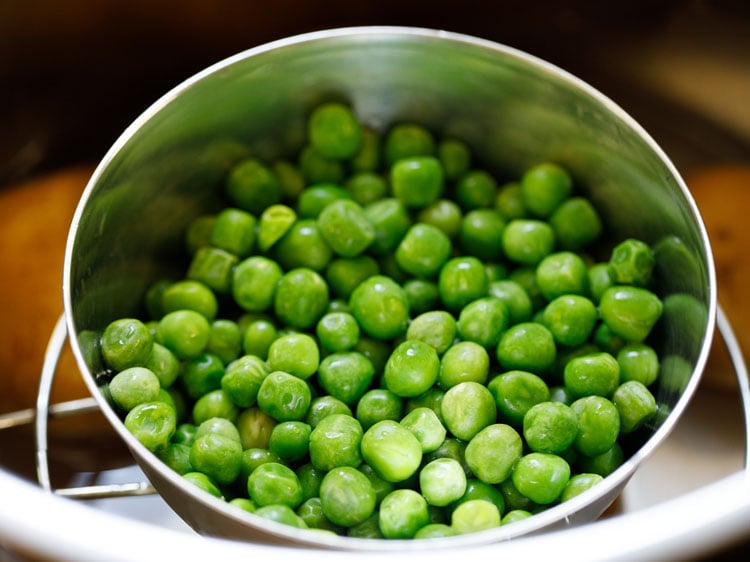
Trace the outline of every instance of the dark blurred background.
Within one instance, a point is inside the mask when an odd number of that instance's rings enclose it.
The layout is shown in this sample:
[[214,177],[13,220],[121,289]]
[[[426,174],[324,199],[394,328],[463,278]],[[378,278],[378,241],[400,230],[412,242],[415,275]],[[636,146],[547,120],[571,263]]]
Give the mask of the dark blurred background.
[[750,139],[750,1],[670,0],[607,2],[589,0],[531,1],[448,0],[444,2],[397,0],[371,2],[331,0],[323,2],[228,0],[66,0],[4,0],[0,5],[0,186],[73,163],[97,161],[119,134],[143,110],[166,91],[208,65],[244,49],[293,34],[334,27],[376,24],[421,26],[471,34],[510,45],[550,61],[588,81],[626,109],[652,133],[678,164],[748,159]]

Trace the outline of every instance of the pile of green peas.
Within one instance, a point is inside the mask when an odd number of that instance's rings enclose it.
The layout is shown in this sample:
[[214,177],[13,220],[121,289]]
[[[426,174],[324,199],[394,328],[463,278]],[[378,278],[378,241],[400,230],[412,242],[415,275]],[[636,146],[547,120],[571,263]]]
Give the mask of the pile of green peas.
[[623,441],[648,425],[658,409],[653,393],[661,363],[648,338],[662,313],[662,302],[652,287],[653,250],[641,240],[624,239],[599,260],[589,253],[605,229],[593,204],[579,193],[568,170],[553,162],[541,162],[504,184],[474,161],[469,146],[457,138],[441,138],[417,123],[397,123],[382,134],[360,123],[349,105],[333,102],[317,106],[309,115],[307,143],[295,159],[267,162],[250,155],[235,164],[226,178],[226,209],[194,219],[186,231],[186,277],[155,282],[144,297],[148,318],[121,318],[110,323],[100,336],[101,353],[110,377],[105,389],[131,433],[169,467],[200,488],[243,511],[293,526],[354,537],[397,539],[444,537],[510,524],[569,499],[597,484],[624,461]]

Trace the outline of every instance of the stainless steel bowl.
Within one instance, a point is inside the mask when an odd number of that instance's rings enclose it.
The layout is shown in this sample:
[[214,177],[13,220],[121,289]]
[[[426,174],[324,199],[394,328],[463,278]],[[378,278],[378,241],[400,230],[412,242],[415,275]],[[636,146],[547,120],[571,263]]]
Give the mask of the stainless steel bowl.
[[263,542],[373,551],[423,549],[426,541],[383,541],[330,536],[296,529],[241,512],[189,484],[142,446],[126,429],[97,384],[97,354],[91,352],[98,332],[116,318],[141,314],[144,292],[153,280],[181,270],[182,234],[187,224],[199,214],[215,208],[225,172],[245,148],[263,157],[287,156],[299,148],[308,111],[325,99],[347,99],[363,122],[381,129],[401,120],[417,120],[440,134],[464,138],[490,170],[504,176],[517,176],[534,162],[553,159],[567,167],[603,216],[609,241],[637,236],[658,248],[656,269],[666,308],[658,329],[658,350],[664,360],[658,397],[659,414],[646,441],[637,444],[626,462],[595,488],[527,520],[483,532],[438,540],[447,547],[488,544],[531,533],[593,521],[612,503],[642,461],[666,438],[694,393],[705,364],[714,331],[716,307],[715,273],[709,242],[695,203],[668,157],[632,118],[605,96],[568,73],[523,52],[474,37],[417,28],[367,27],[322,31],[273,42],[232,56],[185,81],[152,105],[122,134],[97,168],[79,203],[69,235],[64,272],[64,302],[69,338],[84,378],[105,414],[157,490],[179,515],[200,533]]

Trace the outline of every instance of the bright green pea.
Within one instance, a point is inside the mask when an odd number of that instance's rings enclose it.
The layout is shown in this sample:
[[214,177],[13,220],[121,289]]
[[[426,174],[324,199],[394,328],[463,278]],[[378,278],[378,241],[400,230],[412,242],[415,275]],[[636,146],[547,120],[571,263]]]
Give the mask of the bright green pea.
[[163,449],[158,451],[157,455],[160,460],[171,469],[181,475],[191,472],[195,470],[190,463],[189,459],[190,451],[190,446],[183,443],[170,443]]
[[506,305],[508,312],[508,325],[512,325],[530,320],[532,316],[533,306],[532,300],[525,288],[518,282],[508,279],[503,279],[490,282],[488,286],[488,295],[500,300]]
[[221,382],[222,378],[225,374],[225,366],[219,357],[215,355],[207,353],[202,353],[197,356],[184,362],[181,377],[184,389],[189,397],[197,399],[204,395],[221,387]]
[[572,191],[573,183],[569,173],[559,165],[549,162],[543,162],[532,167],[524,173],[521,179],[521,191],[525,207],[535,215],[541,217],[548,217],[569,197]]
[[346,530],[346,536],[355,538],[374,539],[381,539],[385,538],[382,533],[379,526],[379,512],[375,511],[370,517],[360,524],[352,526]]
[[536,404],[547,401],[550,397],[550,390],[545,381],[535,374],[520,370],[512,370],[495,377],[488,383],[488,388],[495,400],[496,405],[502,419],[515,426],[520,427],[526,414],[530,408]]
[[435,227],[424,223],[418,223],[410,227],[396,249],[395,255],[396,261],[403,270],[417,277],[428,278],[438,273],[443,265],[449,258],[451,250],[450,240],[442,231]]
[[628,343],[624,338],[617,334],[605,323],[601,321],[595,328],[591,340],[599,350],[615,355]]
[[501,523],[502,525],[506,525],[529,518],[533,515],[528,511],[520,509],[516,509],[507,512],[503,517]]
[[259,517],[296,528],[302,529],[306,529],[307,525],[301,517],[290,506],[282,504],[272,504],[256,508],[254,513]]
[[349,350],[356,345],[359,340],[360,331],[359,326],[355,318],[350,314],[346,312],[331,312],[324,315],[319,321],[316,326],[316,335],[321,346],[326,350],[332,352],[337,352]]
[[233,422],[236,420],[239,414],[239,410],[227,394],[222,389],[218,389],[205,394],[198,399],[193,406],[192,413],[194,422],[199,424],[209,419],[217,417],[225,418]]
[[284,274],[281,268],[276,262],[262,256],[252,256],[237,264],[233,272],[232,295],[236,303],[244,310],[258,312],[268,310],[273,304],[277,284]]
[[553,250],[555,243],[554,230],[545,222],[533,219],[515,219],[508,222],[502,233],[502,248],[505,255],[510,260],[519,264],[534,266]]
[[349,416],[353,416],[353,412],[349,406],[339,399],[329,395],[318,396],[312,399],[310,407],[304,421],[309,424],[314,428],[323,418],[333,414],[344,414]]
[[209,340],[206,347],[206,352],[218,356],[225,365],[239,357],[242,351],[242,333],[238,324],[232,320],[222,319],[214,321],[211,325]]
[[216,215],[210,239],[211,245],[241,257],[250,255],[255,243],[257,218],[244,210],[233,208],[225,208]]
[[409,305],[408,298],[403,288],[391,279],[381,275],[375,275],[362,282],[352,293],[350,300],[351,313],[357,320],[362,330],[367,334],[376,339],[391,339],[405,333],[409,318]]
[[287,421],[278,423],[272,430],[269,442],[269,450],[277,455],[282,459],[289,461],[298,461],[302,459],[307,455],[309,448],[310,435],[312,430],[310,425],[300,421]]
[[242,457],[242,466],[239,478],[241,478],[243,482],[246,482],[250,474],[259,466],[263,464],[272,462],[284,464],[283,460],[276,454],[267,449],[254,447],[244,449]]
[[336,467],[345,466],[355,467],[359,466],[363,459],[363,451],[361,451],[361,444],[363,440],[363,430],[360,422],[348,414],[339,414],[333,413],[319,420],[312,430],[310,437],[310,444],[309,451],[311,464],[319,470],[327,471]]
[[388,185],[384,177],[376,173],[370,172],[359,172],[350,177],[345,184],[345,188],[351,193],[354,200],[360,205],[364,206],[381,199],[388,194]]
[[248,513],[255,513],[258,507],[253,501],[247,498],[240,497],[236,497],[228,501],[228,504],[238,508]]
[[456,201],[466,210],[491,207],[494,203],[497,195],[498,189],[497,183],[493,176],[484,170],[476,169],[468,172],[461,177],[456,184],[455,193]]
[[602,481],[603,477],[599,474],[581,473],[572,476],[566,485],[559,499],[563,502],[567,501],[591,488]]
[[297,268],[308,268],[319,272],[324,270],[334,255],[333,251],[325,239],[316,220],[303,218],[294,223],[272,248],[272,254],[275,260],[286,270],[291,270]]
[[335,468],[328,472],[322,480],[320,488],[320,498],[325,516],[334,523],[341,526],[350,527],[361,523],[367,519],[374,513],[376,504],[376,494],[371,482],[366,476],[354,467],[343,466]]
[[648,387],[654,383],[658,377],[659,371],[659,357],[652,347],[642,343],[640,344],[628,344],[622,347],[617,353],[617,361],[620,367],[620,382],[637,381]]
[[606,290],[602,295],[599,307],[602,319],[613,333],[631,342],[641,342],[645,340],[660,317],[663,310],[663,305],[659,297],[649,290],[638,287],[616,285]]
[[291,333],[279,337],[272,342],[269,348],[267,362],[268,368],[272,371],[282,371],[303,379],[309,379],[318,369],[320,358],[320,353],[317,343],[313,337],[304,333]]
[[581,256],[572,252],[557,252],[545,256],[536,267],[536,284],[543,296],[550,301],[560,296],[571,294],[580,295],[587,295],[588,267]]
[[444,177],[442,168],[438,159],[432,156],[414,156],[397,160],[393,165],[390,172],[391,186],[394,197],[400,201],[408,208],[423,208],[438,200],[443,193],[444,185]]
[[469,149],[465,142],[454,138],[447,138],[440,141],[437,147],[437,153],[444,170],[446,179],[450,181],[458,180],[462,176],[469,171],[471,160],[471,154]]
[[478,499],[488,501],[494,504],[501,515],[505,512],[505,501],[503,496],[498,487],[484,482],[476,478],[468,478],[465,493],[452,505],[453,509],[465,501],[474,500]]
[[211,478],[200,472],[193,471],[183,474],[183,478],[200,489],[214,496],[215,497],[223,499],[223,495],[216,484],[212,480]]
[[512,476],[497,485],[497,488],[503,497],[506,509],[506,512],[517,510],[522,510],[528,512],[535,511],[538,507],[532,500],[521,493],[513,483]]
[[420,491],[430,505],[439,506],[446,506],[463,496],[467,483],[466,476],[460,464],[456,460],[448,458],[440,458],[427,463],[421,470],[419,474]]
[[239,434],[239,431],[234,423],[230,419],[219,417],[215,417],[204,420],[196,428],[192,440],[194,442],[198,438],[208,434],[217,433],[233,439],[240,443],[241,443],[241,438]]
[[478,258],[471,256],[463,256],[449,259],[440,270],[438,280],[438,289],[441,300],[448,309],[458,310],[477,299],[484,297],[487,293],[489,283],[485,266]]
[[628,238],[616,245],[613,249],[608,263],[613,282],[622,285],[633,285],[641,287],[646,286],[650,281],[655,262],[655,257],[649,245],[637,239]]
[[442,388],[450,388],[462,382],[471,381],[484,384],[487,380],[490,366],[490,357],[485,348],[479,344],[472,341],[463,341],[455,343],[442,355],[438,377],[438,382]]
[[361,127],[351,108],[335,101],[318,105],[313,111],[308,120],[308,135],[311,144],[325,157],[340,160],[351,158],[359,151],[361,139]]
[[527,217],[528,212],[523,202],[521,191],[521,186],[519,182],[512,181],[501,185],[498,190],[495,202],[495,207],[507,221],[513,220]]
[[420,340],[406,340],[396,347],[385,366],[383,378],[385,386],[400,397],[410,397],[417,396],[428,390],[437,381],[440,365],[440,361],[437,352],[434,347]]
[[457,332],[456,321],[452,315],[445,311],[435,310],[420,314],[411,321],[407,330],[406,335],[407,340],[419,340],[432,346],[440,356],[454,343]]
[[168,313],[159,321],[158,332],[161,338],[161,343],[181,359],[189,359],[198,357],[204,350],[210,339],[210,324],[204,315],[192,310],[177,310]]
[[550,216],[548,221],[554,232],[559,247],[564,250],[576,251],[586,247],[598,239],[602,231],[602,222],[594,206],[586,199],[582,197],[571,197],[560,204]]
[[435,142],[433,136],[429,130],[422,126],[414,123],[402,123],[394,126],[387,132],[384,141],[383,151],[386,165],[390,166],[400,159],[417,156],[431,155],[435,153]]
[[347,190],[340,186],[332,183],[322,183],[309,186],[301,193],[297,200],[296,212],[301,219],[317,219],[324,208],[335,201],[342,200],[351,200],[351,194]]
[[496,422],[497,413],[493,396],[485,386],[479,383],[471,381],[466,381],[458,384],[447,390],[441,404],[441,413],[446,427],[451,434],[460,439],[468,441],[484,428]]
[[400,482],[406,480],[416,473],[422,459],[422,447],[415,435],[395,421],[389,420],[381,420],[366,430],[362,437],[361,444],[361,453],[364,460],[377,474],[381,478],[390,482]]
[[152,352],[154,340],[147,326],[138,319],[130,318],[114,320],[105,329],[101,338],[101,352],[105,362],[112,370],[121,371],[129,367],[143,366],[147,363]]
[[570,467],[564,459],[554,454],[532,452],[520,458],[513,470],[512,477],[513,483],[519,491],[536,503],[544,505],[552,503],[559,498],[568,482],[570,477]]
[[[187,280],[197,282],[218,293],[225,294],[229,292],[231,286],[233,269],[239,260],[238,256],[223,249],[208,246],[199,248],[194,255],[189,265],[186,275]],[[187,308],[192,305],[175,304],[176,308]]]
[[258,230],[258,246],[261,251],[266,252],[280,239],[285,235],[295,222],[297,218],[296,212],[291,208],[285,205],[279,204],[275,204],[270,206],[264,210],[260,218]]
[[189,460],[191,465],[198,471],[203,473],[219,484],[228,484],[234,481],[240,472],[242,461],[242,447],[239,441],[218,433],[209,433],[196,438],[191,447]]
[[615,284],[610,274],[609,264],[605,262],[599,262],[590,266],[588,270],[588,281],[589,293],[594,303],[598,304],[604,291]]
[[338,258],[331,260],[326,269],[325,273],[325,277],[333,294],[343,299],[348,299],[355,288],[366,279],[379,273],[379,266],[376,260],[372,257],[368,255],[359,255],[359,256],[348,258]]
[[270,462],[259,465],[249,476],[247,486],[249,496],[258,506],[279,505],[284,505],[294,509],[302,502],[302,488],[295,472],[290,468],[282,464],[274,462]]
[[266,360],[271,343],[278,337],[278,334],[275,325],[270,321],[262,319],[258,319],[250,323],[245,329],[242,341],[242,349],[245,355],[254,355],[262,359]]
[[497,347],[501,336],[509,324],[509,313],[506,304],[501,300],[495,297],[490,296],[477,299],[464,306],[460,312],[457,324],[458,335],[463,340],[474,342],[488,349]]
[[151,370],[144,367],[130,367],[116,374],[109,383],[109,391],[112,398],[118,406],[125,411],[129,411],[139,404],[157,400],[161,386],[158,378]]
[[337,534],[342,533],[342,527],[335,524],[326,517],[322,505],[320,497],[313,497],[305,500],[295,511],[308,528],[320,531],[326,531]]
[[458,204],[452,200],[443,198],[438,200],[419,211],[417,218],[419,222],[432,225],[444,232],[451,239],[455,239],[460,233],[463,216],[462,211]]
[[329,292],[327,284],[321,275],[309,268],[296,268],[284,274],[278,282],[274,300],[274,310],[279,319],[288,326],[304,330],[315,325],[320,318],[324,314],[329,302]]
[[281,188],[277,177],[273,170],[254,157],[240,162],[231,170],[227,180],[226,191],[232,202],[242,209],[256,216],[260,215],[265,208],[273,204],[279,203],[281,198]]
[[604,352],[599,352],[572,358],[566,365],[563,376],[565,385],[573,396],[580,397],[591,395],[610,397],[617,387],[620,379],[619,365],[616,360],[611,354]]
[[413,538],[416,539],[422,539],[441,538],[455,536],[458,534],[451,526],[444,523],[429,523],[416,532]]
[[130,410],[124,420],[124,425],[133,436],[148,449],[153,452],[165,449],[176,429],[177,422],[176,413],[172,407],[161,401],[140,403]]
[[549,401],[536,404],[529,409],[523,418],[523,435],[529,448],[535,452],[552,453],[559,454],[566,450],[575,440],[578,430],[578,420],[574,411],[568,406],[560,402]]
[[172,438],[172,442],[190,445],[194,439],[197,431],[197,426],[194,424],[189,422],[185,422],[178,425]]
[[230,363],[226,368],[220,382],[221,387],[234,404],[240,407],[245,408],[252,406],[256,403],[258,392],[264,379],[269,372],[267,365],[261,358],[253,355],[245,355]]
[[556,355],[556,348],[552,334],[544,325],[534,322],[523,322],[510,327],[503,333],[497,346],[496,355],[502,367],[506,369],[526,370],[538,374],[547,371],[554,363]]
[[482,260],[495,261],[502,257],[503,253],[502,243],[503,235],[506,225],[506,221],[502,215],[494,209],[489,208],[473,209],[466,213],[462,220],[459,235],[460,245],[465,254],[473,255]]
[[620,431],[620,417],[616,406],[609,399],[599,396],[586,396],[575,401],[570,405],[578,417],[579,425],[579,430],[574,443],[575,448],[582,454],[590,457],[602,454],[609,450],[615,443]]
[[267,449],[270,441],[270,435],[274,426],[278,423],[274,418],[256,406],[242,410],[237,419],[237,427],[240,434],[242,446],[245,450],[253,448]]
[[620,416],[620,429],[622,433],[631,433],[635,431],[652,419],[656,412],[657,408],[656,400],[653,395],[645,385],[640,382],[635,380],[631,380],[620,385],[613,394],[612,401],[617,408]]
[[523,443],[521,437],[517,431],[509,425],[500,423],[494,423],[483,428],[473,436],[466,447],[465,454],[465,460],[474,475],[483,482],[490,484],[497,484],[505,480],[510,476],[514,466],[523,453]]
[[356,416],[365,430],[380,421],[387,419],[397,421],[401,420],[404,407],[404,403],[401,397],[386,389],[376,388],[368,391],[360,398],[356,405]]
[[373,364],[364,354],[354,351],[345,351],[330,354],[321,361],[318,371],[317,380],[321,387],[330,395],[351,406],[355,404],[367,390],[375,375],[375,370]]
[[593,331],[598,319],[598,312],[593,302],[588,298],[578,295],[569,294],[557,297],[550,302],[545,308],[542,315],[542,322],[550,331],[555,341],[564,346],[573,347],[581,345],[588,340]]
[[426,392],[415,397],[411,397],[406,401],[405,410],[407,413],[417,408],[426,407],[433,410],[442,423],[441,403],[445,393],[444,389],[437,386],[433,386],[426,391]]
[[435,411],[431,408],[422,406],[411,410],[400,420],[400,425],[408,430],[418,439],[423,453],[430,453],[436,450],[444,443],[447,432],[441,421]]
[[322,236],[335,253],[343,257],[354,257],[362,253],[375,240],[375,227],[369,220],[362,207],[352,200],[342,199],[331,203],[322,210],[318,217],[318,225]]
[[278,421],[285,421],[302,420],[307,413],[311,402],[311,390],[305,381],[293,375],[280,371],[276,371],[268,374],[263,380],[257,396],[257,404],[263,411]]
[[501,515],[497,508],[492,502],[481,499],[472,499],[458,505],[451,515],[451,527],[459,534],[465,534],[472,533],[497,527],[501,524]]
[[414,537],[418,530],[431,522],[427,502],[421,494],[411,489],[397,489],[384,498],[381,504],[379,512],[379,525],[384,537],[388,539],[409,539]]
[[394,198],[386,198],[370,203],[364,207],[365,214],[375,229],[375,238],[369,249],[376,255],[384,255],[396,249],[411,225],[411,218],[402,202]]

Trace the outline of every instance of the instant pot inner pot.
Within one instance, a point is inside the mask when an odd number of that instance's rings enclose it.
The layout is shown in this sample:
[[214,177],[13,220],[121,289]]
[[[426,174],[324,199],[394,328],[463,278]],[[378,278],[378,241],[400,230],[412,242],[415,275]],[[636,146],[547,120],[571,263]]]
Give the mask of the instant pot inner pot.
[[192,489],[131,437],[97,388],[95,378],[101,367],[90,343],[112,319],[130,316],[144,317],[143,296],[149,285],[160,277],[184,275],[184,229],[194,217],[217,210],[228,168],[247,153],[269,160],[293,155],[302,144],[309,110],[322,101],[343,100],[351,104],[361,121],[381,131],[402,120],[419,122],[442,136],[455,136],[468,142],[478,162],[502,179],[516,179],[529,165],[549,159],[570,169],[577,189],[596,205],[606,226],[606,243],[636,236],[657,248],[657,272],[665,308],[656,345],[665,362],[658,399],[660,412],[648,442],[635,444],[632,459],[592,491],[526,521],[477,537],[454,537],[456,544],[505,538],[549,524],[596,518],[615,498],[640,459],[662,439],[694,389],[709,347],[715,303],[712,261],[700,218],[676,171],[652,140],[620,108],[585,84],[550,65],[506,47],[463,36],[425,30],[370,28],[317,33],[277,42],[239,54],[195,76],[156,102],[122,135],[98,167],[81,202],[70,234],[65,271],[65,303],[72,343],[89,387],[149,478],[173,508],[195,528],[206,533],[259,540],[326,544],[326,539],[317,539],[271,522],[248,523],[219,501]]

